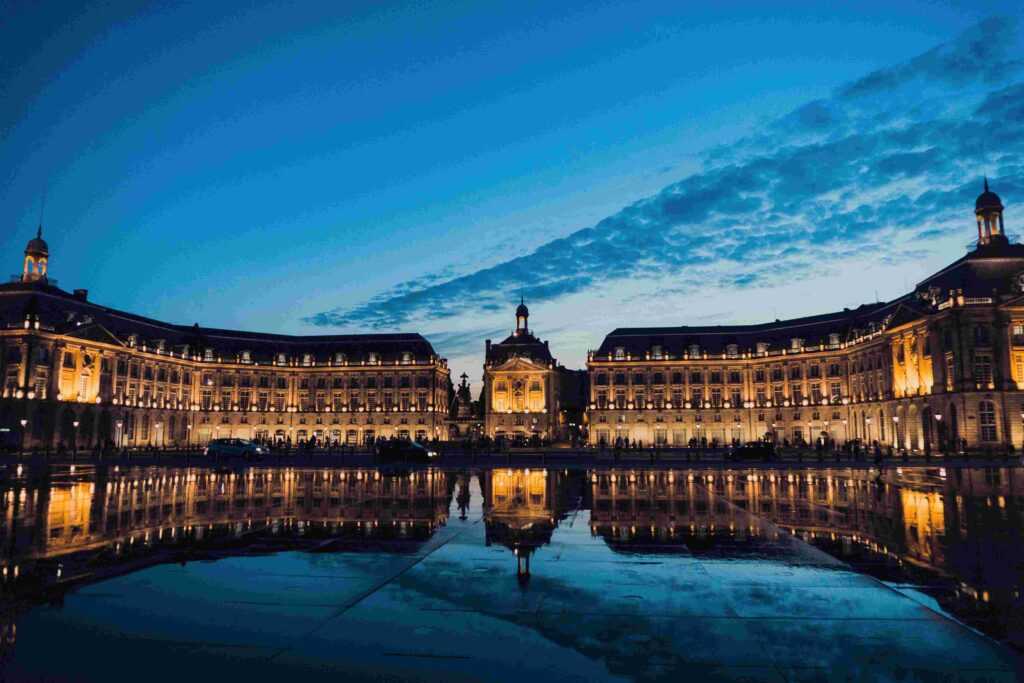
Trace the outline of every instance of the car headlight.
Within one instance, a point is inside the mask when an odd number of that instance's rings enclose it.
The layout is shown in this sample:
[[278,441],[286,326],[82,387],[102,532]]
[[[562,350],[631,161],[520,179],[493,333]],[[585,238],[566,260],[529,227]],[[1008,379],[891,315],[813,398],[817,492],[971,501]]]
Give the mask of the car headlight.
[[428,457],[437,457],[438,455],[439,454],[435,451],[428,451],[427,453]]

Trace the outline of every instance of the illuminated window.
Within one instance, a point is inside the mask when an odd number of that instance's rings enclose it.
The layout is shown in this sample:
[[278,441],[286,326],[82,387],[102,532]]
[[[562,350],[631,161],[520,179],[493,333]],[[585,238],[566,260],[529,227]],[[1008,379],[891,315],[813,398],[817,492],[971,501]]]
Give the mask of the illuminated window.
[[205,348],[204,351],[203,360],[207,362],[212,362],[214,359],[214,350],[211,348]]
[[614,352],[614,360],[625,360],[625,351],[624,347],[615,347]]

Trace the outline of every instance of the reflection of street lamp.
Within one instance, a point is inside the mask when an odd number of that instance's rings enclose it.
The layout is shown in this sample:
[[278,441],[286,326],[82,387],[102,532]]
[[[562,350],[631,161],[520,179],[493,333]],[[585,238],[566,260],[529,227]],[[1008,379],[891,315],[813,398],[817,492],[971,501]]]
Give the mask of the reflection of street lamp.
[[77,438],[78,428],[80,423],[77,419],[72,422],[74,428],[73,435],[73,441],[72,448],[73,454],[77,454]]
[[27,429],[28,419],[21,419],[20,424],[22,428],[21,451],[25,451],[25,444],[27,433]]

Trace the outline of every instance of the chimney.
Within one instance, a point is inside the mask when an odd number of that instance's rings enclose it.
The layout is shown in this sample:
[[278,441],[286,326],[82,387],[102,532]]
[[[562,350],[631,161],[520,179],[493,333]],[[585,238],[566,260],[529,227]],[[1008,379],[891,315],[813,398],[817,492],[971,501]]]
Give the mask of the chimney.
[[79,300],[83,301],[87,301],[88,291],[87,289],[74,289],[73,292],[73,297]]

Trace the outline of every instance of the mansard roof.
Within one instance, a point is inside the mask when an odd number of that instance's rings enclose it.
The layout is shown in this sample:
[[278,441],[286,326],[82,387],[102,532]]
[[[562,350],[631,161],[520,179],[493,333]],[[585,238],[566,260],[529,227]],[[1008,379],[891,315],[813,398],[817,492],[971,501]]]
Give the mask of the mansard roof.
[[512,334],[500,343],[491,344],[487,350],[485,359],[488,364],[501,364],[513,357],[525,357],[539,363],[549,364],[554,362],[547,342],[540,340],[531,333],[516,335]]
[[952,289],[960,289],[965,297],[981,297],[1007,294],[1012,292],[1015,285],[1014,277],[1024,271],[1024,245],[1008,243],[1004,241],[998,241],[988,244],[980,245],[956,261],[919,283],[915,289],[925,292],[931,289],[937,289],[941,298],[946,298]]
[[248,351],[253,362],[270,362],[281,352],[292,358],[312,353],[314,361],[323,362],[333,359],[335,353],[343,353],[348,361],[357,363],[367,359],[370,352],[375,352],[384,363],[400,359],[402,354],[411,353],[416,360],[426,360],[436,355],[431,345],[421,334],[407,333],[321,335],[286,335],[173,324],[95,304],[43,281],[0,283],[0,326],[5,328],[22,325],[27,307],[34,306],[41,326],[62,334],[78,335],[84,338],[113,335],[114,340],[126,345],[133,335],[138,343],[153,348],[159,340],[168,351],[181,351],[187,345],[191,354],[202,354],[206,348],[212,348],[216,356],[225,361],[233,361],[243,351]]
[[861,305],[857,308],[819,315],[748,325],[692,326],[635,328],[619,328],[607,335],[596,353],[600,356],[614,354],[618,347],[635,358],[641,358],[655,346],[660,346],[663,352],[678,358],[693,345],[710,354],[725,353],[729,346],[735,344],[740,353],[755,350],[758,343],[767,343],[770,350],[789,349],[793,339],[802,339],[805,346],[829,345],[831,334],[839,334],[839,341],[845,341],[878,327],[895,311],[901,302],[910,299],[910,295],[891,302]]

